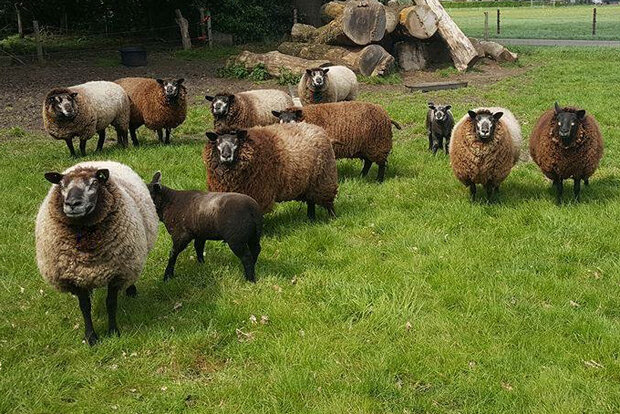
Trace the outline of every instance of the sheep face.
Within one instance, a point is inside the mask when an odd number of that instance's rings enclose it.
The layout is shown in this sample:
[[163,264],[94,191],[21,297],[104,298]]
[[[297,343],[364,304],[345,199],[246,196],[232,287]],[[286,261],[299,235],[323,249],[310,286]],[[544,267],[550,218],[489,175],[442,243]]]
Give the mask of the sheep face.
[[573,112],[563,111],[556,101],[555,105],[556,121],[557,128],[556,131],[562,142],[565,147],[570,147],[574,142],[577,136],[577,132],[580,124],[585,117],[586,111],[584,110],[580,110]]
[[432,111],[433,115],[433,119],[440,123],[444,122],[448,117],[448,113],[451,108],[451,105],[434,105],[433,103],[429,103],[429,109]]
[[219,134],[211,132],[207,132],[207,137],[211,143],[214,146],[220,162],[225,165],[232,166],[238,161],[238,155],[241,148],[247,138],[247,130],[230,131],[223,134]]
[[227,115],[234,100],[234,95],[218,94],[213,97],[211,96],[204,97],[211,102],[211,110],[213,115],[217,117],[223,117]]
[[77,114],[78,106],[76,100],[77,92],[68,92],[66,93],[61,93],[49,96],[47,99],[47,110],[55,115],[55,118],[70,120],[74,119]]
[[185,79],[182,78],[178,79],[169,79],[171,80],[155,79],[162,88],[165,97],[167,101],[171,101],[177,99],[180,93],[181,86]]
[[303,121],[303,110],[299,109],[288,109],[283,111],[272,111],[272,113],[275,117],[279,119],[279,124],[292,123],[297,123]]
[[480,141],[484,142],[488,142],[493,138],[497,123],[502,116],[504,112],[498,112],[494,114],[484,112],[482,113],[477,113],[470,110],[468,113],[473,123],[475,128],[476,136]]
[[314,89],[322,89],[325,85],[327,81],[327,74],[330,68],[314,68],[312,69],[306,69],[306,74],[309,80],[310,86]]
[[77,220],[85,218],[92,214],[96,210],[100,189],[107,181],[109,177],[109,169],[88,169],[86,170],[77,170],[65,175],[57,172],[49,172],[45,174],[45,178],[50,182],[59,186],[62,199],[63,212],[67,218]]

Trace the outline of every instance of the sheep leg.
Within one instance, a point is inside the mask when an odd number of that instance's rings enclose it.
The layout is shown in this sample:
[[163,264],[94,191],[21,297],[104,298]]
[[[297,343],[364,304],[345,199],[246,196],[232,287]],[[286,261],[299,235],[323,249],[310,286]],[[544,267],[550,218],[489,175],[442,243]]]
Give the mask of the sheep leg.
[[185,249],[191,240],[185,240],[185,239],[178,242],[173,242],[173,246],[170,252],[169,259],[167,266],[165,270],[164,278],[164,282],[168,281],[168,280],[174,276],[174,269],[178,255]]
[[385,162],[381,162],[379,163],[378,164],[378,170],[377,181],[381,183],[382,182],[384,181],[384,177],[386,168],[386,164]]
[[554,186],[556,187],[557,191],[557,203],[560,204],[562,203],[563,193],[563,181],[560,179],[558,179],[554,181]]
[[307,201],[307,215],[310,220],[314,221],[316,218],[316,214],[315,203],[310,201]]
[[105,136],[106,132],[104,128],[103,130],[98,131],[99,138],[98,141],[96,151],[100,151],[104,148],[103,147],[105,140]]
[[161,143],[163,143],[163,131],[160,129],[159,129],[155,132],[157,132],[158,138]]
[[70,154],[72,157],[76,157],[76,155],[72,139],[70,138],[66,139],[65,140],[66,144],[70,152]]
[[206,241],[207,240],[203,239],[196,238],[194,241],[194,245],[198,262],[200,263],[204,263],[204,249]]
[[448,137],[445,142],[444,151],[446,155],[449,154],[449,150],[450,138]]
[[108,335],[113,335],[120,336],[120,333],[117,327],[116,319],[117,307],[117,303],[119,287],[114,283],[108,284],[108,289],[106,301],[106,308],[108,316]]
[[255,282],[255,260],[253,255],[248,244],[246,243],[242,243],[238,244],[229,244],[230,248],[233,252],[241,261],[244,267],[246,281]]
[[170,140],[171,130],[170,128],[166,128],[165,131],[165,144],[170,144]]
[[468,186],[469,186],[470,194],[471,201],[475,201],[476,197],[476,191],[477,191],[475,183],[469,183]]
[[443,138],[441,137],[435,137],[435,139],[433,141],[432,151],[433,155],[436,155],[437,151],[441,148],[443,147]]
[[258,236],[253,237],[250,239],[248,244],[251,252],[253,256],[254,264],[256,263],[259,255],[261,251],[260,238],[260,236],[256,235]]
[[132,285],[127,288],[125,292],[127,296],[134,298],[137,296],[138,292],[136,286],[132,284]]
[[132,143],[135,146],[133,147],[137,147],[139,146],[139,142],[136,135],[136,129],[134,128],[130,128],[129,132],[130,132]]
[[433,146],[433,137],[432,132],[429,131],[428,138],[429,136],[429,143],[428,150],[431,151]]
[[128,148],[128,134],[126,130],[121,130],[123,129],[116,128],[117,140],[118,144],[124,148]]
[[78,297],[79,305],[81,311],[83,316],[85,327],[85,341],[91,346],[96,345],[94,344],[98,341],[98,337],[93,327],[91,310],[91,306],[90,293],[88,290],[76,287],[73,287],[70,292]]
[[366,158],[362,158],[362,159],[364,163],[363,168],[361,172],[361,176],[364,177],[366,177],[372,165],[372,161]]
[[585,186],[589,186],[589,178],[585,178],[583,179],[584,183]]
[[336,213],[335,213],[333,201],[329,201],[331,202],[326,203],[325,207],[330,217],[334,218],[336,217]]
[[86,156],[86,146],[87,140],[83,138],[81,138],[80,141],[80,146],[79,144],[80,151],[82,156]]
[[580,201],[580,196],[581,188],[580,183],[581,179],[577,178],[575,178],[574,181],[574,197],[576,201]]

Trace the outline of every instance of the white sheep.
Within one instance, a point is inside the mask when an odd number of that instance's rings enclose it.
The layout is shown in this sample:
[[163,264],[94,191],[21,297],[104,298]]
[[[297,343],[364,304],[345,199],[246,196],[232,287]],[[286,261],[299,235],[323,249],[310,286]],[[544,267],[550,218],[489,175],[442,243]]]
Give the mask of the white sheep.
[[106,303],[109,322],[109,334],[118,334],[116,323],[117,294],[119,290],[128,287],[127,294],[131,296],[136,294],[134,283],[141,273],[148,253],[156,241],[158,225],[158,217],[147,187],[139,176],[128,166],[112,161],[79,163],[62,173],[48,172],[44,177],[53,184],[42,204],[37,215],[35,230],[37,265],[44,279],[59,291],[72,293],[78,297],[85,324],[85,339],[91,346],[99,339],[92,326],[90,292],[95,288],[108,286],[108,293]]
[[300,80],[298,86],[298,95],[303,105],[331,102],[346,101],[355,100],[358,92],[358,85],[357,78],[354,72],[345,66],[330,66],[326,67],[307,69]]

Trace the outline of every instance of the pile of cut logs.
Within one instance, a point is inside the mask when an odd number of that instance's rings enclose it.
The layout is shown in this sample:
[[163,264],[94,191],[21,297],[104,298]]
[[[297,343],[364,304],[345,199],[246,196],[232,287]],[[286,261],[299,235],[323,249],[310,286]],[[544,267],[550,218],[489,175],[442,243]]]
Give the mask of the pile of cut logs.
[[317,27],[299,23],[293,25],[290,37],[292,41],[282,43],[277,50],[264,54],[256,54],[246,51],[231,59],[229,63],[242,64],[249,68],[262,64],[272,76],[280,76],[283,67],[295,74],[301,74],[307,68],[330,64],[345,65],[357,73],[367,76],[384,76],[400,68],[404,71],[425,69],[431,65],[451,62],[458,71],[464,71],[482,57],[489,57],[496,60],[516,61],[516,55],[497,43],[480,41],[466,36],[453,21],[438,0],[414,0],[414,5],[404,6],[393,0],[386,5],[375,0],[330,1],[321,7],[321,15],[325,26]]

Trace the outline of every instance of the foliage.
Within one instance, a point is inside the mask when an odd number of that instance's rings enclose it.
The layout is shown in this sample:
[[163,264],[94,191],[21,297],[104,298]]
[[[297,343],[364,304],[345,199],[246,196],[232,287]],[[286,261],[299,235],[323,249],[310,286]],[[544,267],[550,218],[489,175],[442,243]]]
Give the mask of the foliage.
[[297,75],[293,73],[290,69],[284,67],[280,68],[280,75],[277,80],[278,85],[294,85],[298,84],[301,78],[301,75]]
[[175,51],[175,56],[184,60],[205,60],[209,61],[212,60],[223,59],[239,53],[240,49],[235,46],[218,46],[210,48],[205,46],[198,48],[194,48],[187,50],[179,50]]
[[262,81],[269,79],[270,76],[266,68],[263,64],[259,64],[253,68],[248,75],[248,79],[255,82]]
[[402,77],[397,73],[393,73],[387,76],[370,76],[358,75],[358,81],[361,83],[373,85],[391,85],[402,84]]
[[243,64],[233,63],[217,69],[217,76],[220,77],[242,79],[246,79],[249,75],[249,71]]

